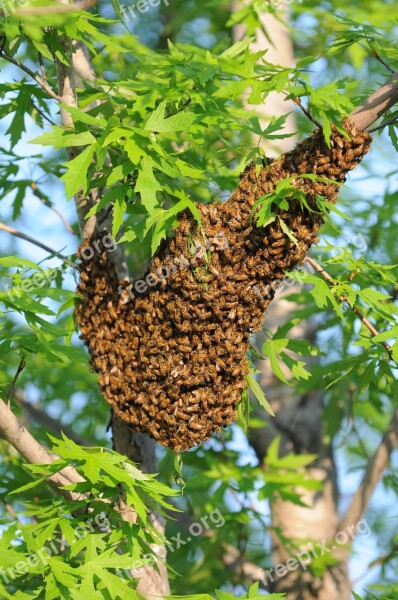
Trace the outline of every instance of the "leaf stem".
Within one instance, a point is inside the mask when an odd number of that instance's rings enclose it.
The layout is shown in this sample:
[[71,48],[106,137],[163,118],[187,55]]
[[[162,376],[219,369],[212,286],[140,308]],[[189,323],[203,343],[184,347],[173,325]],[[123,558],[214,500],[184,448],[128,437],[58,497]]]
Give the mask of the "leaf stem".
[[[358,308],[353,305],[345,294],[342,294],[339,299],[347,305],[356,315],[360,319],[363,324],[372,334],[372,336],[376,336],[380,333],[378,331],[372,324],[363,314]],[[328,283],[332,286],[336,285],[336,282],[326,270],[315,260],[309,257],[306,257],[305,261],[309,263]],[[387,342],[383,341],[382,344],[386,350],[391,360],[393,360],[392,349],[390,345]]]

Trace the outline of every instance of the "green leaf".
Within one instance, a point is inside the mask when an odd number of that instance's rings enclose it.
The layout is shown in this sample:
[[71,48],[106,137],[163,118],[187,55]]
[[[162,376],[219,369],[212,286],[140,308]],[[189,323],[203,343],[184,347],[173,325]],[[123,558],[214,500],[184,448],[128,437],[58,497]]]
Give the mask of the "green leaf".
[[180,454],[176,454],[174,461],[174,472],[175,470],[174,478],[177,484],[181,486],[181,495],[183,495],[186,484],[184,480],[182,475],[183,463],[182,458]]
[[70,199],[78,192],[85,194],[87,191],[89,183],[87,180],[87,172],[92,162],[94,154],[96,149],[96,145],[92,145],[87,148],[77,156],[66,164],[67,168],[67,171],[60,179],[65,182],[65,190],[67,198]]
[[127,204],[125,198],[119,198],[115,200],[113,212],[112,231],[112,235],[113,239],[115,239],[121,227],[122,227]]
[[169,132],[184,131],[188,130],[197,119],[197,115],[187,112],[182,111],[165,119],[164,115],[166,110],[167,100],[163,100],[152,114],[149,117],[145,125],[144,129],[150,131],[162,133]]
[[30,143],[43,145],[44,146],[50,146],[57,148],[77,147],[91,145],[95,143],[95,137],[88,131],[77,134],[60,127],[54,127],[52,131],[46,133],[31,140]]
[[145,156],[142,160],[138,168],[138,175],[135,187],[136,192],[140,193],[142,203],[145,207],[148,213],[152,213],[157,204],[157,192],[162,190],[162,188],[155,176],[153,170],[153,161],[149,156]]
[[21,257],[7,256],[0,256],[0,264],[7,267],[16,267],[18,268],[23,267],[27,267],[31,268],[35,270],[39,269],[39,265]]
[[74,122],[79,122],[96,127],[97,128],[102,127],[106,127],[107,121],[101,114],[97,114],[94,116],[90,115],[89,113],[74,107],[68,106],[61,103],[62,109],[68,112],[72,115]]
[[293,233],[280,216],[279,218],[278,216],[278,220],[282,230],[288,237],[298,248],[299,244],[297,239],[294,235]]
[[285,374],[279,364],[281,350],[287,346],[288,340],[286,339],[272,339],[267,341],[263,345],[262,350],[263,354],[269,357],[272,371],[280,380],[286,384],[289,384]]
[[246,380],[249,387],[262,407],[270,414],[273,416],[275,416],[271,406],[268,401],[263,391],[254,376],[254,372],[250,372],[246,377]]

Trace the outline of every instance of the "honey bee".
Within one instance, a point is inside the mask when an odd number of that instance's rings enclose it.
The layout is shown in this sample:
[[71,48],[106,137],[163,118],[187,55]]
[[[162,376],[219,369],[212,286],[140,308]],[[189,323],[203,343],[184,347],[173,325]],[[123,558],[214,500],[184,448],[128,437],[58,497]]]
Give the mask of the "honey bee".
[[95,357],[94,361],[93,361],[96,368],[100,371],[105,372],[103,373],[107,372],[108,368],[107,361],[106,362],[105,358],[99,357]]
[[95,329],[99,328],[101,325],[101,320],[99,315],[97,314],[93,314],[91,317],[91,322]]
[[152,405],[148,407],[148,412],[149,416],[153,419],[156,415],[156,407],[153,405]]
[[99,385],[102,387],[108,386],[109,384],[109,375],[105,373],[106,374],[100,375],[99,374],[98,381]]
[[[189,435],[190,439],[194,440],[194,442],[204,439],[201,433],[195,433],[191,431],[190,430]],[[191,446],[191,444],[190,443],[187,447],[188,450]]]
[[97,353],[101,355],[105,355],[108,354],[112,346],[111,345],[107,340],[98,340],[100,341],[92,340],[95,344],[95,349]]
[[236,292],[236,288],[234,282],[230,281],[226,281],[225,284],[222,285],[224,294],[226,294],[232,297]]
[[194,413],[199,411],[199,404],[194,404],[192,405],[186,406],[185,409],[186,413]]
[[190,321],[186,320],[177,325],[180,330],[184,332],[186,332],[190,331],[191,327]]
[[191,395],[188,395],[186,399],[189,405],[195,405],[199,403],[199,397],[200,391],[198,390],[193,390],[191,393]]
[[188,426],[189,428],[194,430],[195,431],[203,431],[204,428],[205,427],[194,420],[192,419],[196,419],[196,415],[195,417],[191,417],[190,421],[188,422]]
[[249,178],[249,171],[246,169],[243,175],[240,180],[239,185],[239,190],[240,190],[246,193],[251,193],[253,188],[253,185]]
[[220,273],[217,268],[213,265],[211,263],[208,267],[208,269],[212,275],[214,275],[218,277],[220,274]]
[[211,224],[215,225],[217,223],[218,219],[218,209],[217,205],[210,205],[206,206],[206,211],[208,215]]
[[231,372],[231,376],[234,377],[241,377],[243,373],[242,374],[243,370],[241,366],[236,366]]
[[143,412],[140,421],[140,427],[147,425],[149,422],[149,420],[146,414],[144,413]]
[[158,430],[154,429],[156,428],[151,428],[151,435],[153,436],[155,440],[159,440],[160,439],[160,435],[158,431]]
[[[174,369],[170,372],[170,377],[175,378],[179,376],[180,374],[180,369],[178,368]],[[161,370],[165,372],[163,374],[167,373],[168,369],[164,368]]]
[[129,421],[131,425],[135,426],[139,425],[140,422],[138,418],[135,414],[130,413],[129,416]]
[[232,343],[227,340],[224,343],[226,350],[231,354],[233,354],[235,351],[235,347]]
[[120,345],[118,349],[119,351],[120,356],[127,361],[129,361],[131,357],[131,351],[128,347],[124,345]]
[[210,415],[210,420],[211,418],[212,423],[218,426],[221,426],[223,422],[223,418],[217,413],[216,412],[212,412]]
[[226,370],[226,363],[219,357],[217,357],[216,364],[216,370],[219,372],[223,370]]
[[115,308],[111,302],[108,302],[107,307],[109,315],[116,321],[118,319],[118,315],[115,310]]
[[181,420],[185,421],[189,420],[189,415],[179,410],[176,410],[174,414],[176,418]]

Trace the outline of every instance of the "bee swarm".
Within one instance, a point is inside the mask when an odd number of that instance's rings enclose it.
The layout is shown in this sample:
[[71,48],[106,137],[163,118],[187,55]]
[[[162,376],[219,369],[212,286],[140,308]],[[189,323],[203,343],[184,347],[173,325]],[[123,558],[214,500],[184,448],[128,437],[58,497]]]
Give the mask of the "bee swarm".
[[[329,149],[320,131],[316,131],[312,136],[259,172],[252,164],[243,172],[238,188],[225,203],[198,205],[206,238],[227,240],[218,247],[214,242],[210,253],[192,253],[192,244],[203,245],[203,235],[190,214],[182,213],[175,235],[159,248],[146,275],[168,268],[169,274],[144,293],[126,301],[126,296],[118,293],[118,286],[128,287],[128,283],[118,281],[115,271],[105,251],[82,263],[78,292],[83,298],[77,305],[75,313],[82,337],[89,348],[92,366],[99,374],[99,383],[105,398],[119,417],[134,429],[149,433],[160,443],[178,452],[199,444],[237,418],[236,408],[245,385],[250,334],[261,328],[265,310],[274,295],[272,284],[283,278],[285,272],[302,263],[310,246],[318,241],[317,234],[323,219],[316,204],[316,195],[321,195],[330,202],[336,202],[338,185],[299,178],[292,184],[305,192],[308,205],[317,212],[302,208],[297,200],[291,200],[288,212],[275,209],[298,241],[298,247],[282,230],[278,218],[265,228],[257,227],[251,218],[252,207],[258,198],[273,191],[278,182],[288,177],[309,173],[341,183],[369,149],[371,139],[369,133],[359,131],[346,119],[343,124],[350,138],[333,130]],[[86,239],[83,245],[94,242]],[[185,266],[181,268],[181,256]]]

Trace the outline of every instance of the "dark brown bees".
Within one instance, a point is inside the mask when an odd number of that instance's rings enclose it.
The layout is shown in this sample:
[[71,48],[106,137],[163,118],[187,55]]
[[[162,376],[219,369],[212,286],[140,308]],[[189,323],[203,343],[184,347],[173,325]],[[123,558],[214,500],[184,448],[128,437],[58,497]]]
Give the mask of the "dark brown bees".
[[[190,249],[203,246],[203,235],[189,213],[182,213],[174,238],[162,243],[143,279],[151,273],[162,272],[164,277],[146,293],[125,300],[117,291],[128,289],[128,282],[119,282],[113,267],[105,252],[82,262],[78,293],[82,296],[75,309],[77,323],[91,355],[91,364],[99,374],[99,383],[104,396],[117,415],[134,429],[149,433],[157,442],[180,452],[205,441],[214,433],[235,420],[247,370],[246,356],[250,334],[261,328],[264,312],[285,272],[301,264],[323,221],[315,197],[320,194],[330,202],[336,202],[338,185],[301,178],[294,179],[296,186],[305,193],[309,209],[291,199],[288,212],[280,211],[279,216],[297,238],[298,248],[282,230],[278,219],[265,228],[258,228],[253,221],[252,206],[262,195],[271,193],[279,181],[303,173],[332,177],[338,182],[344,181],[346,173],[353,169],[369,148],[370,135],[356,130],[346,119],[343,124],[350,137],[332,132],[330,149],[326,146],[321,132],[317,131],[293,150],[258,171],[253,164],[244,169],[238,188],[226,202],[198,206],[206,239],[211,241],[211,251],[193,254]],[[255,290],[271,290],[266,298]]]

